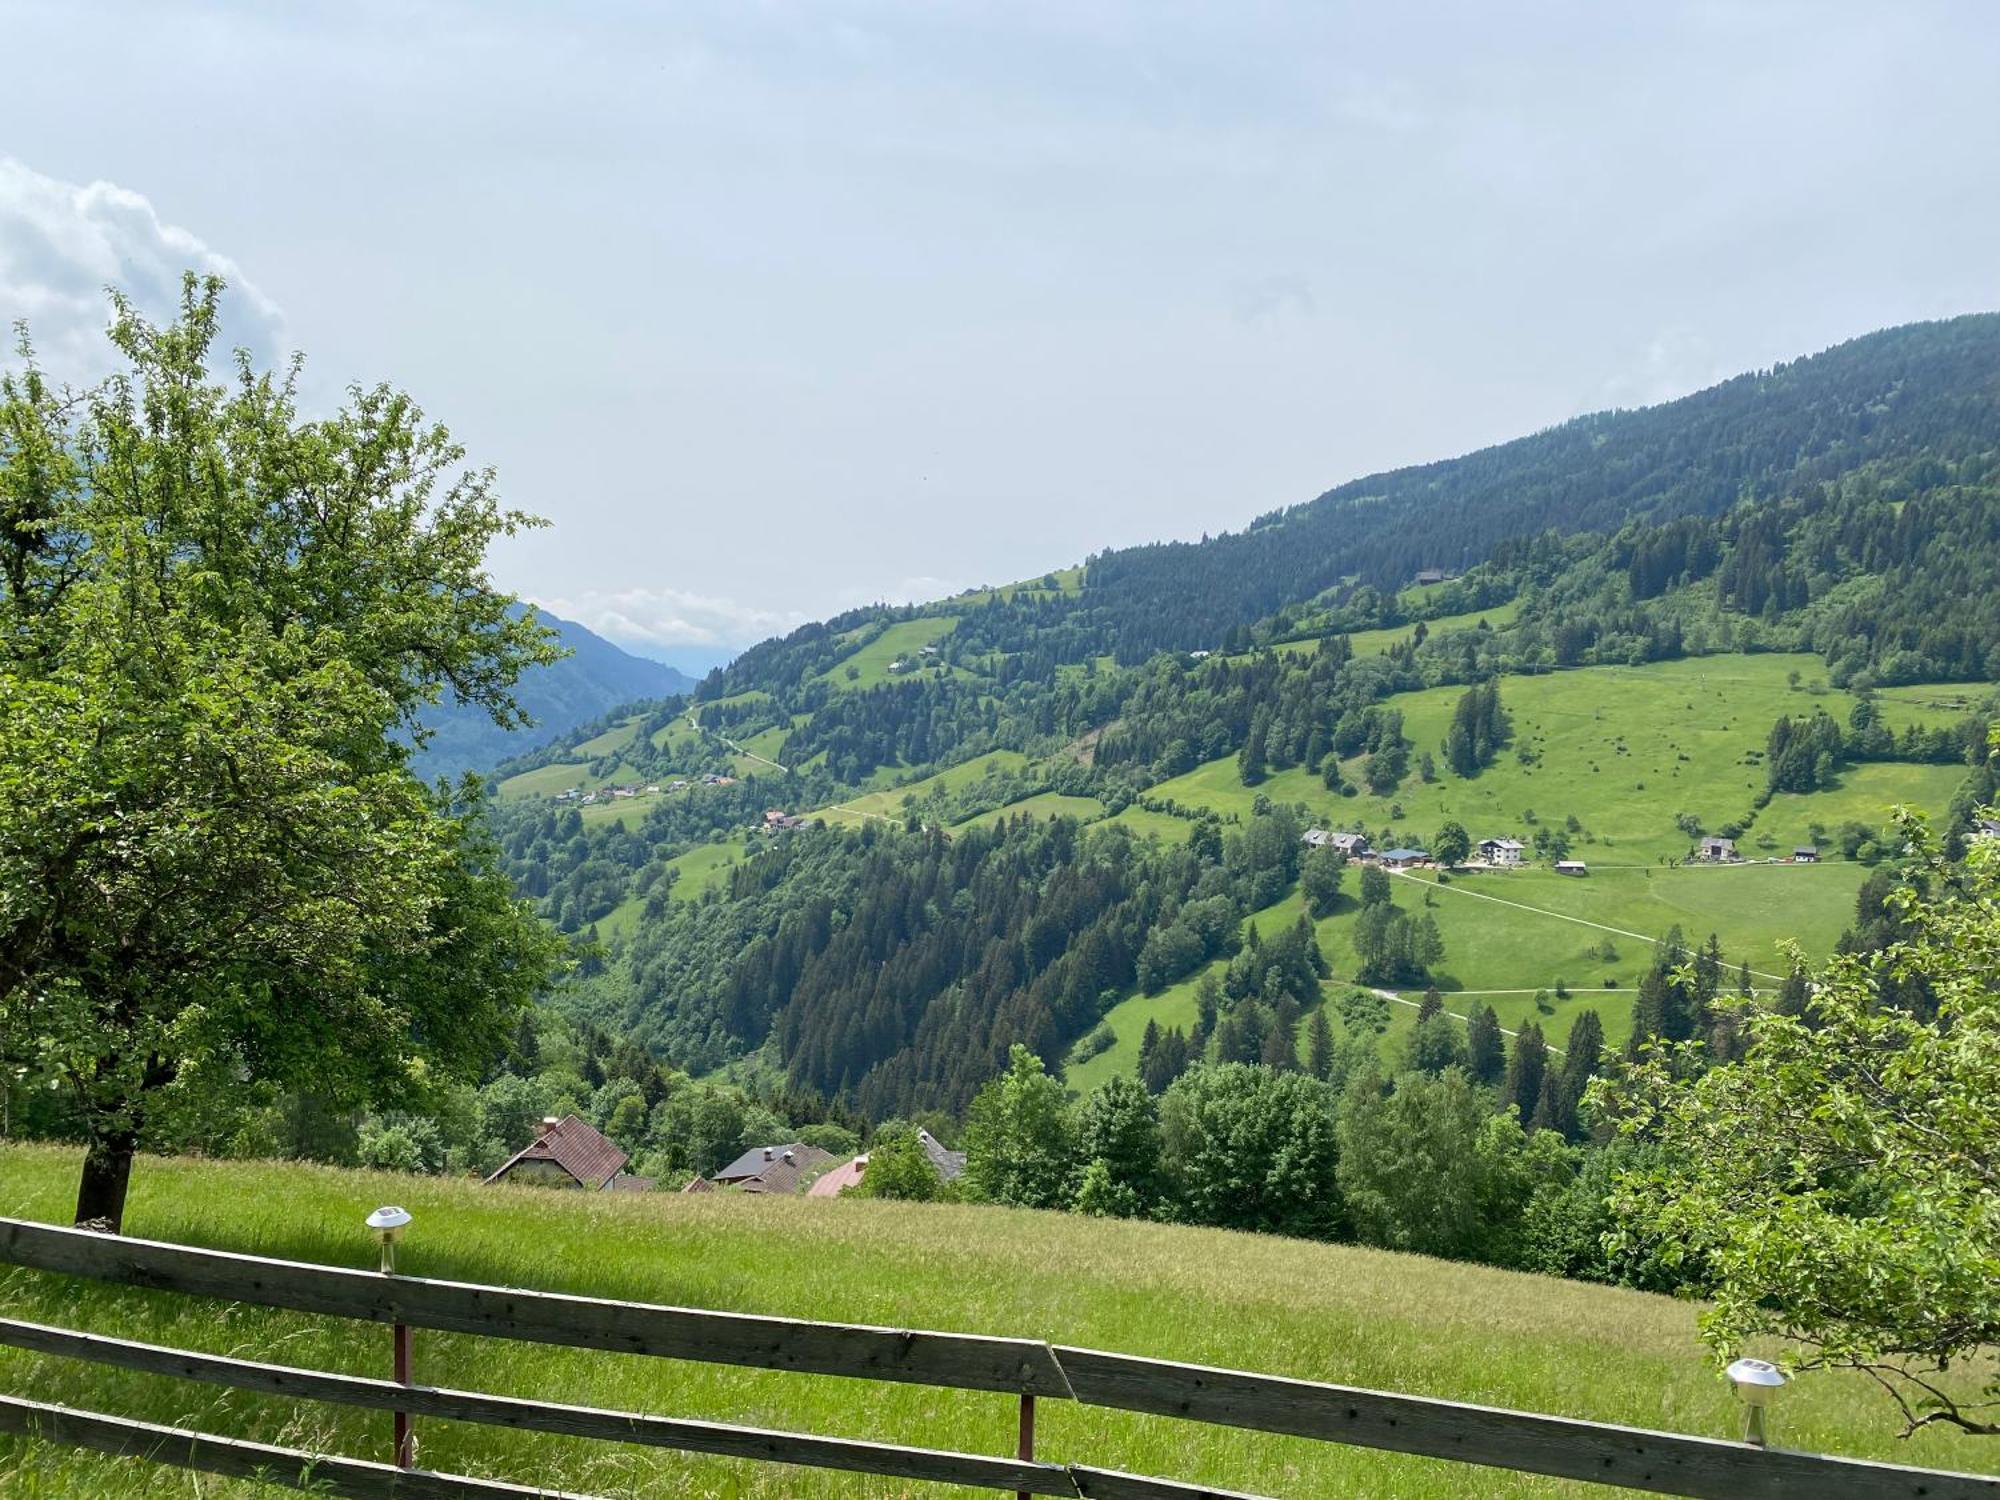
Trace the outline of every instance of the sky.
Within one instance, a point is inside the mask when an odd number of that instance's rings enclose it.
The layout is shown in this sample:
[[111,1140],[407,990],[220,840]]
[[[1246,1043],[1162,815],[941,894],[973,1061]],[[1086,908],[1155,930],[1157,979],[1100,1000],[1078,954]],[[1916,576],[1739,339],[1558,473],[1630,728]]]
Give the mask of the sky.
[[494,554],[497,581],[634,649],[699,667],[792,625],[865,602],[921,600],[1041,573],[1110,546],[1218,532],[1367,472],[1467,451],[1604,407],[1646,404],[1894,323],[2000,307],[2000,6],[1972,3],[1378,5],[1107,3],[520,3],[0,0],[0,320],[27,319],[48,368],[87,379],[100,355],[106,283],[162,308],[187,265],[230,278],[229,336],[267,359],[305,351],[312,399],[331,404],[350,381],[397,383],[500,474],[503,497],[553,522]]

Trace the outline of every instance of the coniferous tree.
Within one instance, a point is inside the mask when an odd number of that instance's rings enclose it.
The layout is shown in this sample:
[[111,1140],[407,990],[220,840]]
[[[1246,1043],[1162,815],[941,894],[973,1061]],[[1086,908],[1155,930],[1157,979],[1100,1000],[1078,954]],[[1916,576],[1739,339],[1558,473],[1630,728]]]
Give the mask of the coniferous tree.
[[1468,1071],[1475,1080],[1489,1086],[1499,1084],[1504,1077],[1506,1066],[1504,1038],[1495,1010],[1488,1004],[1482,1007],[1470,1018],[1467,1039]]
[[1514,1105],[1524,1125],[1532,1121],[1541,1095],[1543,1078],[1549,1068],[1546,1043],[1538,1022],[1527,1022],[1516,1036],[1502,1090],[1503,1103]]
[[1334,1040],[1325,1005],[1321,1004],[1313,1010],[1308,1026],[1308,1054],[1307,1069],[1316,1080],[1327,1081],[1331,1076],[1334,1059]]

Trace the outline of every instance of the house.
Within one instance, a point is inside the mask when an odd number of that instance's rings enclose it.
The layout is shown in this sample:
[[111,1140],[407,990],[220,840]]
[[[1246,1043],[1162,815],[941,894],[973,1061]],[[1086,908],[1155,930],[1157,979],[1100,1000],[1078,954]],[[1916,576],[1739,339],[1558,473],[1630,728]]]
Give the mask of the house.
[[1587,875],[1587,866],[1584,861],[1574,860],[1558,860],[1554,867],[1557,873],[1566,875],[1583,876]]
[[1712,836],[1702,838],[1698,846],[1698,854],[1700,859],[1711,862],[1723,862],[1732,861],[1738,858],[1734,839]]
[[1417,586],[1421,587],[1435,585],[1447,581],[1448,575],[1445,570],[1437,568],[1424,568],[1417,573],[1415,581]]
[[1431,857],[1427,851],[1408,848],[1398,848],[1381,853],[1378,861],[1383,867],[1393,870],[1409,869],[1429,862]]
[[623,1170],[629,1158],[614,1142],[574,1114],[559,1118],[549,1116],[542,1121],[542,1131],[531,1144],[508,1159],[485,1180],[486,1185],[507,1182],[590,1190],[644,1191],[654,1186],[652,1180],[629,1175]]
[[1204,649],[1198,649],[1187,653],[1191,661],[1202,661],[1210,658],[1212,653],[1208,650]]
[[[866,1152],[825,1172],[807,1190],[807,1196],[837,1196],[860,1182],[865,1173],[869,1157]],[[965,1170],[966,1153],[948,1150],[927,1130],[919,1127],[917,1134],[919,1143],[942,1182],[955,1181]]]
[[1794,848],[1792,858],[1793,863],[1817,863],[1819,859],[1819,852],[1815,846],[1799,846]]
[[802,1142],[751,1148],[710,1179],[716,1187],[736,1187],[745,1192],[780,1195],[796,1194],[804,1181],[836,1161],[832,1154]]
[[920,655],[935,657],[940,654],[940,648],[934,644],[925,644],[920,649]]
[[822,1173],[807,1190],[807,1197],[834,1197],[859,1184],[868,1164],[868,1155],[863,1153]]
[[1526,845],[1512,838],[1492,838],[1480,841],[1477,847],[1482,857],[1487,863],[1497,865],[1518,865],[1522,863]]
[[805,817],[797,815],[788,815],[777,809],[768,809],[764,815],[764,828],[767,833],[773,833],[805,827],[808,821]]
[[1310,828],[1301,837],[1301,842],[1308,847],[1314,848],[1327,847],[1333,839],[1333,834],[1326,830],[1318,828]]
[[1332,831],[1315,828],[1306,831],[1301,837],[1301,842],[1311,848],[1332,847],[1351,859],[1358,859],[1368,854],[1370,846],[1367,837],[1361,833]]

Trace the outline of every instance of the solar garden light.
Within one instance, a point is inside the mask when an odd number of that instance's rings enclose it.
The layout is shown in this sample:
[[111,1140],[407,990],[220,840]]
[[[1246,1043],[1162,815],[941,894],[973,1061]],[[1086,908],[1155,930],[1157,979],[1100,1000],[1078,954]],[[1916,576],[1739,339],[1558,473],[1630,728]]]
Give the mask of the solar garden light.
[[387,1275],[394,1272],[394,1247],[404,1228],[412,1222],[412,1214],[398,1206],[382,1206],[368,1215],[366,1225],[375,1235],[381,1247],[380,1270]]
[[[386,1275],[394,1274],[394,1247],[403,1230],[412,1222],[413,1216],[401,1206],[382,1206],[368,1215],[365,1224],[375,1234],[381,1247],[380,1271]],[[409,1326],[399,1319],[392,1325],[393,1377],[399,1384],[408,1385],[412,1383],[412,1344]],[[410,1415],[404,1409],[393,1412],[393,1434],[395,1461],[397,1468],[408,1469],[413,1466],[414,1446]]]
[[1773,1363],[1753,1358],[1739,1358],[1729,1365],[1726,1372],[1746,1408],[1745,1442],[1762,1448],[1766,1443],[1765,1412],[1777,1389],[1787,1383],[1787,1378]]

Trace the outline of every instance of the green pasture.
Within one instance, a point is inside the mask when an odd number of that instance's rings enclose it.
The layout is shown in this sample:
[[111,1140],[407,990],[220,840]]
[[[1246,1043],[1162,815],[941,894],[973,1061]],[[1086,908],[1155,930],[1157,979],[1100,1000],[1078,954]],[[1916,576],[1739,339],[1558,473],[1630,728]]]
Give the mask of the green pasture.
[[[914,663],[929,660],[921,655],[922,646],[939,643],[957,627],[957,616],[925,616],[891,624],[871,641],[845,656],[819,678],[836,688],[862,690],[892,680],[888,667],[898,659]],[[850,667],[858,669],[858,675],[851,680],[847,674]]]
[[[993,1208],[715,1194],[589,1195],[303,1166],[142,1159],[135,1168],[127,1232],[235,1251],[373,1269],[376,1253],[360,1222],[377,1203],[402,1203],[415,1215],[398,1258],[408,1274],[743,1312],[1012,1335],[1721,1437],[1740,1431],[1740,1407],[1693,1337],[1695,1307],[1663,1297],[1375,1251],[1202,1229]],[[415,1373],[439,1386],[997,1454],[1013,1449],[1016,1403],[997,1395],[668,1361],[418,1330]],[[1046,1456],[1266,1495],[1594,1496],[1595,1487],[1043,1400],[1037,1442]],[[419,1419],[421,1466],[605,1495],[894,1497],[957,1492],[876,1479]],[[388,1375],[388,1331],[339,1320],[19,1272],[0,1281],[6,1316],[245,1357],[375,1376]],[[299,1447],[388,1459],[385,1415],[226,1390],[10,1351],[0,1354],[0,1386],[11,1393]],[[1990,1472],[2000,1466],[1991,1444],[1933,1429],[1899,1442],[1888,1407],[1864,1379],[1821,1374],[1798,1379],[1776,1411],[1783,1446]],[[0,1440],[0,1493],[36,1496],[251,1498],[268,1490],[8,1437]],[[79,1160],[73,1150],[0,1144],[0,1213],[65,1223]]]
[[1025,816],[1038,821],[1060,817],[1068,817],[1089,822],[1101,817],[1105,811],[1103,803],[1094,797],[1069,795],[1053,792],[1043,792],[1002,807],[982,813],[953,825],[957,829],[984,828],[1000,821]]
[[[1303,767],[1277,773],[1255,788],[1242,786],[1233,756],[1217,759],[1152,788],[1151,795],[1245,818],[1260,793],[1275,802],[1304,802],[1314,820],[1337,826],[1393,827],[1398,837],[1425,839],[1446,819],[1460,821],[1473,837],[1532,835],[1530,819],[1559,826],[1574,815],[1584,830],[1572,836],[1576,858],[1638,863],[1687,854],[1691,841],[1674,822],[1685,811],[1710,830],[1747,816],[1767,777],[1761,759],[1771,723],[1782,713],[1801,715],[1821,706],[1844,721],[1852,706],[1850,694],[1807,691],[1803,674],[1824,667],[1814,656],[1720,656],[1627,667],[1601,667],[1501,680],[1502,701],[1514,720],[1514,741],[1478,776],[1461,780],[1444,767],[1441,746],[1461,688],[1453,686],[1399,695],[1388,702],[1404,714],[1406,735],[1414,743],[1411,772],[1390,796],[1337,797]],[[1854,766],[1832,790],[1774,802],[1747,839],[1745,853],[1760,853],[1759,837],[1788,852],[1815,820],[1832,828],[1849,819],[1881,825],[1891,802],[1908,801],[1939,812],[1965,773],[1959,768],[1889,764]],[[1925,701],[1962,690],[1912,689],[1890,715],[1950,717]],[[1426,785],[1417,772],[1422,753],[1433,754],[1439,779]],[[1350,781],[1361,781],[1360,757],[1346,767]],[[1790,688],[1787,673],[1802,671],[1802,687]]]

